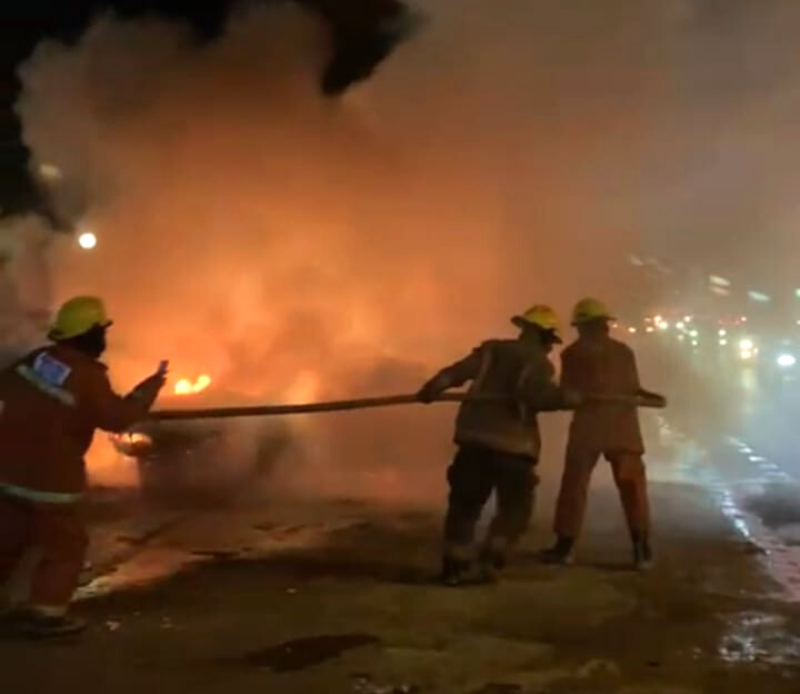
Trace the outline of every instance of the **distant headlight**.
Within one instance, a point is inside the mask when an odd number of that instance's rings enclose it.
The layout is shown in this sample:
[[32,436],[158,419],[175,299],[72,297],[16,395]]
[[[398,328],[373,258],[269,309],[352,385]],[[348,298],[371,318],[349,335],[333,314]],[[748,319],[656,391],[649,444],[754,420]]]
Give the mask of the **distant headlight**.
[[779,367],[784,368],[791,368],[795,366],[797,362],[796,357],[792,354],[786,353],[782,353],[777,358],[777,363]]
[[749,338],[744,338],[738,342],[738,348],[739,358],[744,361],[750,361],[755,359],[758,353],[758,349],[756,348],[753,340]]

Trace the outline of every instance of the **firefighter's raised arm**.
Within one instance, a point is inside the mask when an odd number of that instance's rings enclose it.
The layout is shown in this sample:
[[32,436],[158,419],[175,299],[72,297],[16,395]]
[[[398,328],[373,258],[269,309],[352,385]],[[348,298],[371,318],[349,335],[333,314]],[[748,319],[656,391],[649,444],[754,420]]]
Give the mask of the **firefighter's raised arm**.
[[424,403],[430,403],[446,391],[463,385],[477,376],[482,362],[484,345],[472,351],[469,355],[440,371],[422,386],[418,393],[419,400]]
[[119,433],[144,420],[155,401],[166,380],[166,374],[160,371],[147,378],[134,388],[128,395],[123,397],[115,393],[105,373],[99,375],[86,395],[97,428],[114,433]]

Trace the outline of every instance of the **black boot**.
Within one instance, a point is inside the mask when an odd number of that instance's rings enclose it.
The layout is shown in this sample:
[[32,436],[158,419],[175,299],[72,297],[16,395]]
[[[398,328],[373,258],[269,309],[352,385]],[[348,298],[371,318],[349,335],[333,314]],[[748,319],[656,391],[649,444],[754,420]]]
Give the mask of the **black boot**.
[[649,571],[653,566],[654,561],[651,546],[647,535],[633,535],[633,552],[634,564],[637,570],[643,572]]
[[462,560],[455,559],[451,557],[445,556],[442,561],[442,571],[440,575],[440,581],[445,585],[449,587],[459,587],[466,583],[472,567],[471,562]]
[[472,562],[452,559],[446,556],[443,561],[443,567],[440,579],[443,584],[449,587],[461,587],[485,585],[494,582],[493,572],[487,572],[483,563],[480,561],[476,564]]
[[573,554],[574,540],[570,538],[559,536],[555,545],[551,548],[540,552],[539,557],[540,561],[547,564],[570,565],[573,561]]
[[478,580],[483,583],[495,583],[498,579],[498,575],[505,567],[507,563],[505,554],[499,550],[488,548],[483,549],[479,558],[478,567]]
[[35,610],[19,610],[7,619],[7,626],[20,635],[35,638],[49,638],[70,636],[81,632],[87,627],[87,623],[83,620],[67,614],[59,615],[53,615],[43,614]]

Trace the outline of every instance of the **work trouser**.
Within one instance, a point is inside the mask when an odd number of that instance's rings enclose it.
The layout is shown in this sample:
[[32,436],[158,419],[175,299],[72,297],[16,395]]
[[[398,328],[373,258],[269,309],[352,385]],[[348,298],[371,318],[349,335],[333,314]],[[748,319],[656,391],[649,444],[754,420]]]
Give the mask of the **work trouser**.
[[79,509],[76,504],[36,504],[0,495],[0,587],[7,582],[28,550],[37,549],[40,557],[32,574],[30,589],[30,602],[33,606],[45,608],[65,608],[69,603],[77,586],[87,550],[88,540]]
[[557,504],[554,528],[557,535],[574,539],[580,534],[584,519],[591,476],[597,462],[602,455],[610,462],[628,526],[633,537],[640,537],[648,534],[650,525],[649,505],[645,469],[641,453],[609,450],[604,451],[572,441],[568,443],[565,464]]
[[477,446],[461,446],[448,470],[449,502],[444,531],[444,557],[459,561],[470,561],[474,555],[475,528],[482,511],[493,491],[496,495],[497,512],[491,523],[486,540],[485,549],[494,556],[504,558],[509,549],[517,542],[528,528],[534,505],[534,492],[538,479],[535,473],[536,460],[526,456],[515,455]]

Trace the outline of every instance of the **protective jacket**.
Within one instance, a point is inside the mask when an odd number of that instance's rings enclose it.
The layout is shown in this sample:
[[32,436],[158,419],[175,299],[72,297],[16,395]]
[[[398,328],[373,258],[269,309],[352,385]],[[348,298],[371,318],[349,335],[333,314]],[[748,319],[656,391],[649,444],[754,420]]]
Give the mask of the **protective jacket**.
[[518,340],[492,340],[482,344],[466,357],[441,371],[429,382],[431,390],[439,392],[471,382],[468,392],[469,396],[500,396],[509,398],[504,402],[466,402],[461,405],[456,421],[455,440],[456,445],[477,445],[506,453],[538,458],[542,446],[536,412],[541,411],[557,410],[566,408],[564,394],[554,381],[554,368],[542,346],[534,341]]
[[[563,350],[561,357],[561,386],[566,389],[595,394],[607,394],[636,396],[642,392],[634,353],[628,346],[608,336],[602,336],[597,338],[580,338]],[[570,431],[570,443],[593,449],[598,452],[619,451],[641,454],[645,451],[637,411],[635,406],[594,402],[588,402],[573,415]]]
[[84,457],[91,443],[96,428],[119,433],[146,417],[150,405],[136,396],[121,397],[113,391],[104,365],[89,356],[64,345],[56,345],[37,350],[0,372],[0,491],[43,502],[67,502],[75,500],[85,489],[86,479]]

